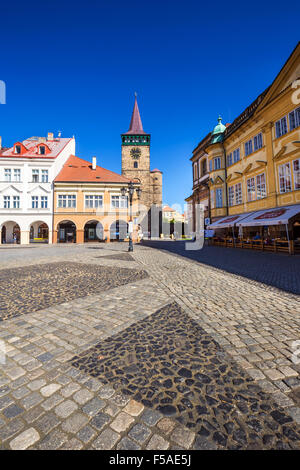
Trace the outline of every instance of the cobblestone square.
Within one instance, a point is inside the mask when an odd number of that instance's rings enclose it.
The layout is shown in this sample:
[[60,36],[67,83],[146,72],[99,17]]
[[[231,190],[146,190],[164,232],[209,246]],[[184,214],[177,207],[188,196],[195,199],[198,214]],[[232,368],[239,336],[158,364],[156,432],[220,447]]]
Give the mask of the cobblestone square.
[[[0,449],[155,449],[300,449],[299,365],[292,361],[293,342],[299,340],[300,324],[299,297],[287,287],[276,285],[271,268],[270,279],[258,280],[251,276],[252,253],[246,253],[250,273],[246,279],[242,271],[229,272],[221,250],[211,263],[206,262],[207,253],[183,254],[179,244],[173,243],[170,251],[167,245],[135,245],[133,254],[127,254],[127,243],[113,243],[102,245],[44,246],[1,248],[1,308],[0,339],[5,349],[5,363],[0,365]],[[276,260],[272,259],[272,266],[276,269]],[[233,258],[232,266],[239,265]]]

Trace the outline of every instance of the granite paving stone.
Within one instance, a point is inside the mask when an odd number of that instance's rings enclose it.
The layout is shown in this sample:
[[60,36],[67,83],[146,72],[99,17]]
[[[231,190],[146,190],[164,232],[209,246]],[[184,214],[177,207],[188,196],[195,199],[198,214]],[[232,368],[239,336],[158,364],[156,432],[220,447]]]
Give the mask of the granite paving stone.
[[118,442],[120,438],[120,434],[119,434],[111,429],[110,428],[106,428],[103,432],[102,431],[94,442],[93,441],[92,447],[97,450],[109,450],[115,447],[116,443]]
[[54,410],[57,415],[62,418],[66,418],[75,411],[78,407],[78,406],[74,401],[70,400],[65,400],[56,407],[55,410]]
[[136,441],[142,445],[149,438],[151,434],[151,430],[143,424],[142,423],[138,423],[132,428],[128,434],[128,436]]
[[141,448],[139,445],[129,438],[128,437],[125,437],[118,443],[117,448],[119,450],[140,450]]
[[157,434],[154,434],[151,438],[146,448],[148,450],[166,450],[168,449],[170,445],[168,441],[166,440],[161,436]]
[[40,437],[38,432],[33,428],[29,428],[13,439],[10,443],[10,448],[13,450],[24,450],[31,446],[36,442],[38,441]]

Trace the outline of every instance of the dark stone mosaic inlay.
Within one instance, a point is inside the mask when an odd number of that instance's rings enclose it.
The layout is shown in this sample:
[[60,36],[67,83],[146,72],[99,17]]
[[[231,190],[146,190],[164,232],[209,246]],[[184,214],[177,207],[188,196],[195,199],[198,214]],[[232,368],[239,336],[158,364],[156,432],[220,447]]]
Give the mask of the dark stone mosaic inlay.
[[0,270],[0,321],[13,317],[27,313],[34,312],[53,305],[63,303],[78,298],[97,293],[148,277],[148,274],[143,270],[103,266],[98,266],[78,263],[66,262],[58,262],[18,268]]
[[300,437],[299,430],[290,416],[273,401],[221,348],[199,325],[180,309],[175,302],[155,312],[147,318],[129,327],[121,333],[109,338],[71,360],[72,365],[98,378],[103,382],[113,384],[114,388],[142,403],[147,407],[158,410],[165,415],[176,419],[199,435],[215,442],[217,445],[232,449],[272,449],[299,448]]
[[118,254],[108,255],[96,257],[99,259],[99,258],[115,260],[130,261],[134,261],[134,259],[130,254],[126,253],[120,253]]

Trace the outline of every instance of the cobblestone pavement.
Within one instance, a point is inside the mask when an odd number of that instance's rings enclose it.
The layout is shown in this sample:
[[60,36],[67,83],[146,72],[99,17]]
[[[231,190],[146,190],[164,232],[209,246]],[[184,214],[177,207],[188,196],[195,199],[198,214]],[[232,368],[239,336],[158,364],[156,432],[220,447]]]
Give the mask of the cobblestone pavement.
[[0,321],[13,316],[17,316],[26,313],[39,310],[49,306],[85,296],[92,292],[99,292],[147,277],[147,273],[145,271],[122,268],[101,266],[101,267],[68,262],[62,263],[49,263],[36,266],[17,268],[12,271],[4,269],[0,270]]
[[[300,424],[300,382],[299,378],[300,364],[296,364],[291,360],[296,350],[294,342],[300,340],[300,297],[281,290],[222,271],[203,264],[193,262],[180,256],[175,256],[166,252],[147,247],[140,247],[135,253],[135,259],[140,261],[153,279],[157,280],[162,288],[187,311],[192,318],[200,324],[203,329],[215,339],[262,388],[265,392],[269,392],[279,405],[285,407],[288,413]],[[248,253],[249,259],[253,253]]]
[[[0,276],[10,268],[13,275],[22,266],[24,274],[33,268],[46,273],[48,265],[73,263],[79,271],[88,268],[92,274],[97,269],[99,279],[107,273],[133,271],[125,276],[123,285],[114,286],[113,281],[105,290],[87,287],[88,295],[63,299],[37,310],[33,304],[25,315],[8,318],[0,323],[0,339],[5,343],[6,363],[0,366],[0,449],[204,449],[229,448],[298,448],[300,419],[298,397],[300,367],[291,362],[292,340],[299,339],[299,301],[297,297],[189,260],[143,246],[136,246],[128,263],[127,245],[114,243],[109,245],[21,247],[1,247],[0,262]],[[153,379],[149,369],[155,363],[158,391],[149,389],[155,385],[142,386],[143,381]],[[65,284],[72,293],[77,278],[67,271]],[[113,351],[117,343],[119,352],[124,352],[125,364]],[[136,278],[136,272],[147,271],[149,277]],[[111,380],[112,370],[117,372],[118,380]],[[182,334],[191,346],[187,349]],[[174,372],[169,377],[164,375],[168,370]],[[143,349],[150,353],[147,361]],[[215,391],[220,395],[215,404]],[[93,370],[90,360],[94,356]],[[178,361],[189,361],[190,365]],[[90,359],[83,365],[84,358]],[[197,371],[200,360],[202,367]]]
[[116,335],[105,340],[89,350],[72,359],[72,364],[92,377],[100,378],[101,381],[145,406],[161,413],[166,417],[174,418],[201,438],[207,439],[211,445],[220,446],[230,449],[246,449],[289,448],[290,445],[300,449],[300,434],[292,423],[292,418],[280,407],[233,361],[223,352],[221,347],[193,320],[174,302]]
[[144,241],[144,244],[170,252],[191,260],[241,276],[245,277],[250,280],[252,280],[299,295],[300,293],[300,256],[296,255],[292,256],[282,253],[263,252],[252,250],[229,248],[214,246],[206,246],[201,250],[185,250],[185,242],[159,241]]

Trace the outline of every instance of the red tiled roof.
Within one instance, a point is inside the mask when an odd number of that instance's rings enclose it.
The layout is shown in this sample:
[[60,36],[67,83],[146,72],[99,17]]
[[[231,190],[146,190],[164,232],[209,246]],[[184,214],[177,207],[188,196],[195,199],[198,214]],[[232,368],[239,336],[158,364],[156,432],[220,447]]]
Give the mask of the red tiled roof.
[[170,212],[177,212],[175,210],[168,206],[164,206],[163,209],[163,211]]
[[66,162],[60,172],[57,176],[54,181],[57,182],[82,182],[115,183],[129,183],[130,179],[106,169],[97,165],[95,170],[92,169],[92,163],[75,156],[76,155],[71,155]]
[[[45,139],[45,142],[43,142],[37,137],[32,137],[20,142],[15,142],[22,146],[22,153],[17,155],[14,151],[14,146],[6,149],[0,152],[0,157],[7,158],[7,157],[22,158],[56,158],[63,149],[72,139],[70,138],[56,138],[50,141]],[[40,154],[38,149],[43,144],[46,146],[47,150],[46,154],[42,155]]]
[[155,168],[156,169],[151,170],[151,173],[157,172],[162,173],[159,169]]
[[135,101],[131,120],[129,130],[124,134],[146,134],[143,129],[143,127],[137,102],[137,98],[135,95]]

